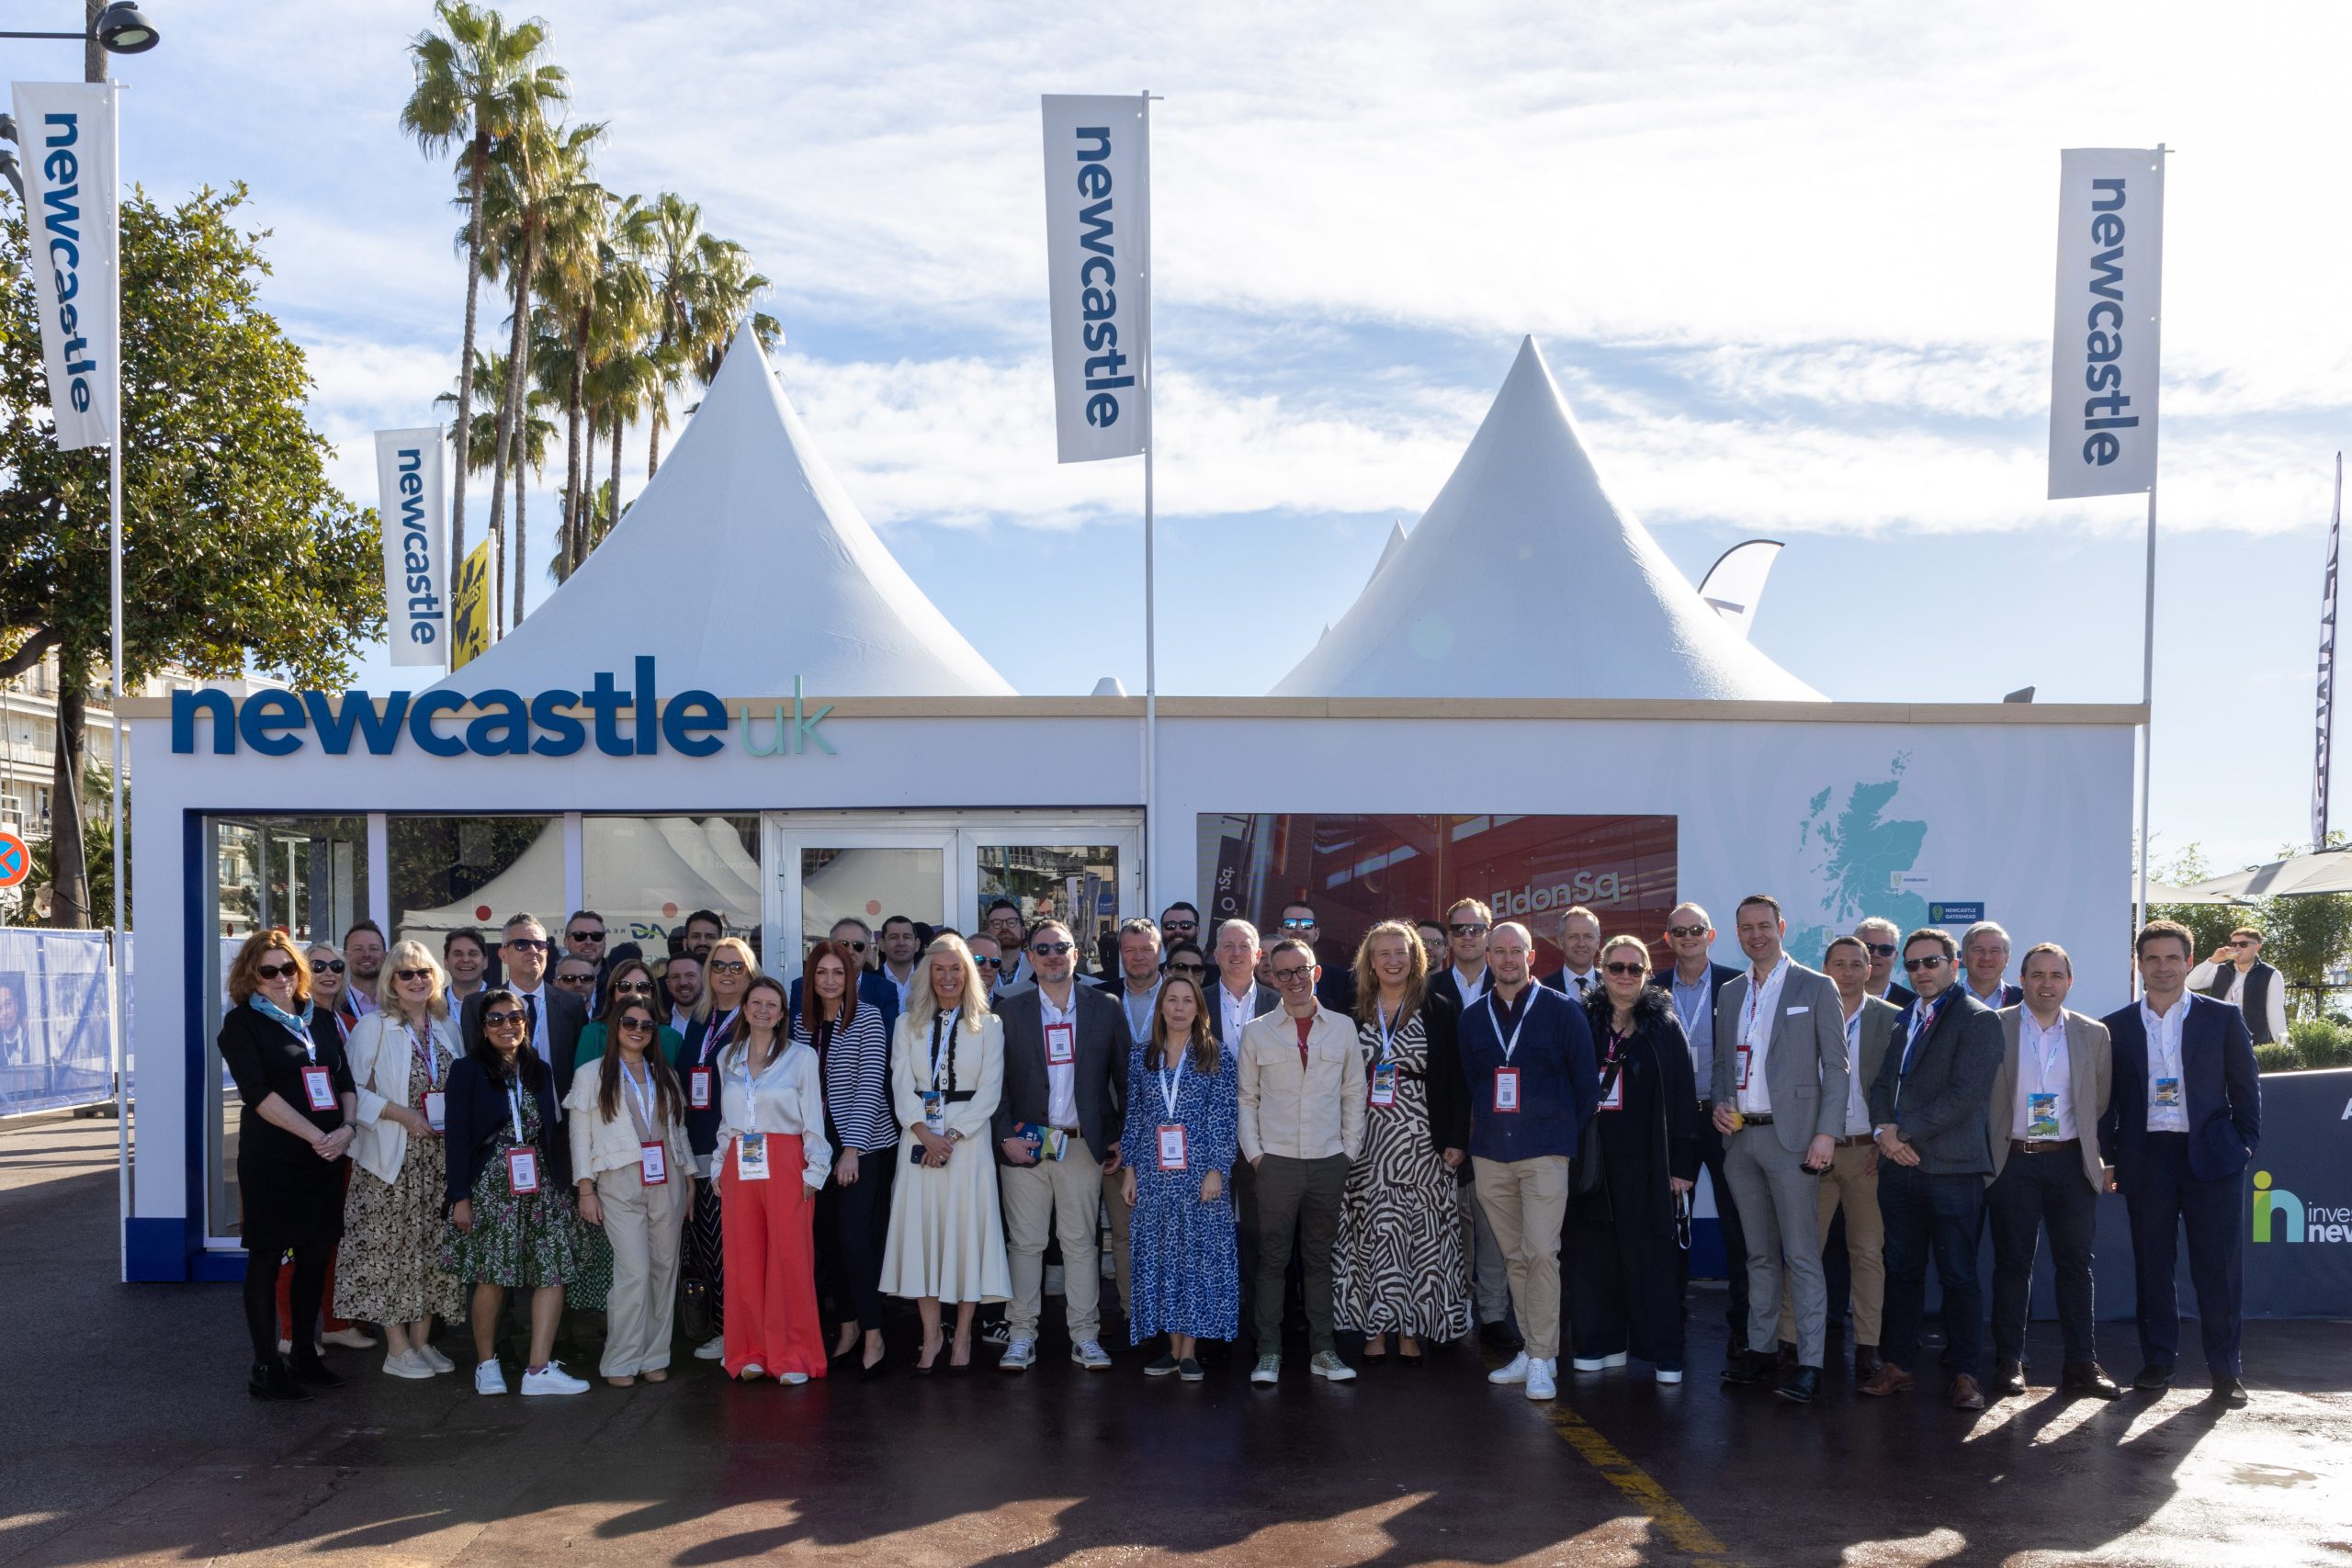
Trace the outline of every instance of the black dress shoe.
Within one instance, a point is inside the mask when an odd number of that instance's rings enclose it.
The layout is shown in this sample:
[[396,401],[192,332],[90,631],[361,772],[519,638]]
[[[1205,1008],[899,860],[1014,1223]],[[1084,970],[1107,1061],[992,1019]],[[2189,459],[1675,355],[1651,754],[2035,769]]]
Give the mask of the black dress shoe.
[[1723,1382],[1740,1384],[1752,1384],[1762,1381],[1775,1371],[1774,1357],[1741,1348],[1727,1358],[1722,1375]]
[[1489,1323],[1482,1325],[1478,1332],[1479,1342],[1486,1347],[1507,1352],[1516,1352],[1523,1348],[1523,1340],[1504,1323]]
[[1993,1377],[1988,1390],[1995,1397],[2014,1397],[2022,1395],[2028,1391],[2022,1365],[2019,1361],[2004,1358],[1996,1359]]
[[2172,1364],[2150,1363],[2143,1368],[2133,1380],[2132,1386],[2135,1390],[2159,1392],[2167,1389],[2171,1383],[2175,1370]]
[[2214,1378],[2211,1398],[2213,1403],[2233,1408],[2243,1408],[2248,1402],[2248,1393],[2241,1380],[2235,1377],[2224,1376]]
[[319,1358],[297,1356],[292,1360],[291,1371],[294,1379],[300,1383],[319,1387],[334,1388],[343,1386],[345,1380],[332,1371]]
[[295,1380],[281,1359],[266,1363],[254,1362],[250,1374],[248,1391],[253,1398],[273,1402],[302,1402],[311,1399],[310,1392]]
[[2108,1400],[2120,1399],[2124,1391],[2094,1361],[2067,1363],[2062,1370],[2061,1387],[2064,1393]]
[[1858,1383],[1868,1381],[1876,1374],[1881,1365],[1881,1358],[1875,1346],[1860,1345],[1856,1347],[1854,1359],[1854,1373]]
[[1820,1375],[1819,1369],[1800,1364],[1786,1374],[1773,1390],[1777,1396],[1784,1400],[1800,1404],[1811,1403],[1817,1395]]

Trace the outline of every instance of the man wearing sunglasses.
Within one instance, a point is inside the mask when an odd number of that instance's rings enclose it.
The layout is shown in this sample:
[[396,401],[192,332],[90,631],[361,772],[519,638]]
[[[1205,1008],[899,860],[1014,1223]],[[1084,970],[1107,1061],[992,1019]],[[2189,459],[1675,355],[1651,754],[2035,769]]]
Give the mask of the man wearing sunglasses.
[[1736,937],[1751,966],[1721,987],[1713,1025],[1713,1121],[1727,1141],[1726,1176],[1743,1230],[1748,1269],[1748,1352],[1728,1360],[1723,1376],[1733,1383],[1758,1383],[1778,1370],[1778,1332],[1783,1285],[1783,1247],[1797,1334],[1797,1362],[1780,1377],[1774,1393],[1795,1404],[1815,1398],[1826,1355],[1826,1288],[1816,1235],[1819,1178],[1832,1168],[1837,1139],[1843,1132],[1850,1074],[1842,1010],[1835,986],[1826,975],[1795,963],[1784,951],[1785,922],[1777,898],[1754,893],[1739,902],[1735,914]]
[[1198,909],[1189,902],[1180,901],[1170,905],[1161,912],[1159,926],[1164,941],[1171,947],[1179,942],[1198,942],[1201,937]]
[[1432,967],[1429,981],[1430,991],[1446,995],[1459,1011],[1464,1011],[1483,996],[1488,985],[1487,951],[1493,916],[1486,905],[1473,897],[1457,900],[1447,909],[1444,923],[1448,937],[1450,963]]
[[1120,1009],[1107,995],[1075,979],[1076,942],[1068,925],[1046,919],[1032,931],[1027,953],[1036,983],[1008,997],[998,1010],[1005,1039],[1002,1090],[993,1120],[1012,1294],[1006,1312],[1011,1338],[1000,1365],[1006,1371],[1023,1371],[1035,1363],[1047,1239],[1058,1238],[1064,1269],[1064,1298],[1071,1361],[1089,1371],[1108,1371],[1112,1361],[1099,1342],[1099,1222],[1104,1172],[1118,1170],[1128,1038]]
[[[1711,951],[1716,933],[1707,910],[1694,902],[1684,902],[1671,911],[1666,934],[1675,960],[1672,967],[1650,976],[1650,986],[1668,992],[1690,1054],[1701,1113],[1698,1145],[1702,1167],[1709,1178],[1724,1251],[1729,1303],[1726,1318],[1730,1356],[1739,1356],[1747,1343],[1747,1285],[1745,1241],[1736,1204],[1732,1201],[1725,1166],[1727,1144],[1713,1119],[1714,1013],[1722,988],[1739,975],[1737,969],[1712,962]],[[1685,1248],[1681,1259],[1686,1291],[1690,1254]]]
[[566,922],[564,939],[567,953],[586,959],[593,965],[601,965],[605,954],[606,930],[602,917],[593,910],[580,910],[573,913]]
[[1916,995],[1895,978],[1902,942],[1902,931],[1893,921],[1882,917],[1871,917],[1858,923],[1852,934],[1862,942],[1871,962],[1867,995],[1900,1009],[1910,1005]]
[[[1317,1000],[1335,1013],[1351,1013],[1355,998],[1355,985],[1351,964],[1342,963],[1326,966],[1316,988]],[[1283,907],[1277,937],[1304,942],[1312,950],[1323,946],[1318,916],[1311,906],[1295,900]]]
[[[875,1008],[881,1021],[885,1037],[889,1038],[899,1011],[899,991],[881,972],[867,966],[865,962],[872,942],[871,928],[853,916],[836,921],[829,932],[830,941],[848,950],[859,964],[855,978],[859,1003]],[[792,1018],[801,1017],[803,977],[795,976],[789,986],[789,1006]],[[983,967],[983,979],[989,972]]]
[[[528,1043],[555,1074],[554,1103],[558,1118],[572,1078],[579,1034],[587,1021],[587,1006],[582,998],[547,982],[551,948],[545,927],[534,914],[519,913],[509,918],[503,929],[499,955],[507,985],[525,1004],[529,1029]],[[462,1039],[480,1038],[477,1021],[486,991],[466,998],[460,1014]]]
[[1981,1361],[1984,1313],[1977,1259],[1987,1178],[1992,1174],[1987,1116],[1990,1091],[2005,1055],[2000,1018],[1959,985],[1959,945],[1948,932],[1922,927],[1904,941],[1904,968],[1917,997],[1896,1022],[1871,1089],[1869,1103],[1880,1158],[1877,1192],[1884,1235],[1885,1286],[1880,1369],[1858,1392],[1882,1397],[1913,1386],[1919,1356],[1928,1262],[1934,1258],[1942,1297],[1942,1316],[1953,1376],[1946,1393],[1951,1407],[1968,1412],[1984,1408]]
[[2208,960],[2188,972],[2188,989],[2239,1007],[2255,1045],[2286,1041],[2289,1037],[2285,1008],[2285,984],[2278,970],[2259,959],[2264,941],[2261,931],[2242,926],[2231,931],[2229,941]]

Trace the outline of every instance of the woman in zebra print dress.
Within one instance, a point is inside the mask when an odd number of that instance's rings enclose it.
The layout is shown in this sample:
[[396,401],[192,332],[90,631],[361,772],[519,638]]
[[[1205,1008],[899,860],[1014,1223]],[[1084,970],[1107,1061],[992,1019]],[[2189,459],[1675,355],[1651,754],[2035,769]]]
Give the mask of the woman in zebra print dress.
[[1458,1214],[1454,1168],[1462,1162],[1467,1130],[1456,1125],[1464,1110],[1452,1004],[1427,988],[1427,953],[1411,927],[1392,919],[1373,927],[1358,950],[1355,964],[1358,1045],[1364,1057],[1369,1102],[1363,1152],[1349,1172],[1333,1262],[1339,1321],[1366,1335],[1364,1361],[1387,1359],[1386,1337],[1396,1335],[1396,1359],[1403,1365],[1419,1365],[1420,1338],[1453,1339],[1471,1330],[1471,1299]]

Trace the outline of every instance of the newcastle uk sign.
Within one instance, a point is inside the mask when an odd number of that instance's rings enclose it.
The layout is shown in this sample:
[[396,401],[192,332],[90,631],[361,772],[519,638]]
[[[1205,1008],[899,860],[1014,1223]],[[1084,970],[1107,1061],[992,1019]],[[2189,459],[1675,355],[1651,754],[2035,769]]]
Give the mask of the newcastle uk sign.
[[[368,755],[391,756],[404,739],[428,757],[571,756],[589,748],[614,758],[656,755],[666,750],[695,759],[718,754],[730,728],[746,752],[758,757],[835,752],[820,728],[832,710],[830,704],[808,710],[797,676],[792,704],[775,703],[771,714],[748,702],[732,710],[708,691],[690,690],[659,699],[655,659],[635,658],[633,684],[623,690],[612,671],[597,671],[583,690],[550,689],[527,697],[512,690],[393,692],[379,702],[365,692],[261,691],[237,702],[220,690],[175,691],[171,703],[172,751],[184,755],[198,751],[198,719],[209,719],[209,752],[232,756],[242,749],[272,759],[294,755],[314,738],[321,752],[347,756],[356,741]],[[759,724],[772,725],[764,743],[754,733]]]

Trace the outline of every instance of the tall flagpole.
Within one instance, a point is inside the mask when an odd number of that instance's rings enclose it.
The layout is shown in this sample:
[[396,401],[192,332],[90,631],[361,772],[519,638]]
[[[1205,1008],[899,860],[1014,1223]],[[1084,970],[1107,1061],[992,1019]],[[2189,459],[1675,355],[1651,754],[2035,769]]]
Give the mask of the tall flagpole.
[[1153,96],[1147,90],[1142,94],[1144,218],[1143,229],[1144,284],[1140,318],[1144,330],[1143,379],[1144,389],[1144,605],[1146,632],[1143,868],[1148,915],[1160,910],[1156,880],[1158,866],[1153,844],[1159,827],[1156,807],[1157,760],[1156,613],[1154,514],[1154,466],[1156,448],[1156,379],[1153,373],[1151,316],[1152,278],[1149,105]]
[[[2140,816],[2134,931],[2144,926],[2147,919],[2152,802],[2154,620],[2155,595],[2159,448],[2152,460],[2147,497],[2143,614],[2143,662]],[[2161,142],[2157,148],[2160,192],[2168,159],[2168,147]],[[2135,996],[2139,988],[2136,963],[2133,966]],[[2155,373],[2160,386],[2161,364]]]
[[124,301],[120,257],[119,87],[108,86],[109,137],[116,152],[117,189],[108,196],[117,208],[111,270],[116,293],[114,342],[111,360],[113,426],[108,457],[112,726],[110,798],[113,885],[107,960],[109,1055],[115,1092],[118,1141],[119,1199],[122,1222],[118,1227],[122,1273],[128,1272],[128,1227],[131,1199],[128,1121],[130,1111],[123,1031],[121,974],[126,908],[125,840],[122,812],[124,697],[122,499],[123,448],[127,423],[123,403],[121,314]]

